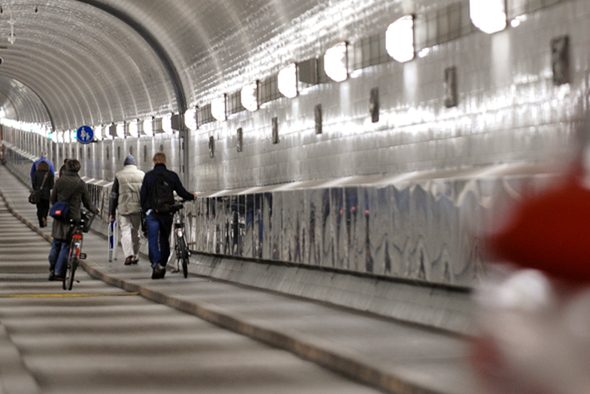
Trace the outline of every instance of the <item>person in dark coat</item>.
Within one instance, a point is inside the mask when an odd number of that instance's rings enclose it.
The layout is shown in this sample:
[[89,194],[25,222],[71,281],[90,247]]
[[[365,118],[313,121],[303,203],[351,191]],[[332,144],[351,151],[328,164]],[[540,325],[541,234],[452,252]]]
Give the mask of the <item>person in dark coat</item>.
[[54,185],[54,174],[50,170],[48,163],[44,161],[40,161],[37,166],[36,170],[33,177],[33,190],[41,190],[41,200],[36,204],[37,210],[37,215],[40,227],[42,228],[47,226],[47,216],[49,211],[50,197],[50,192]]
[[81,165],[78,160],[72,159],[66,162],[65,172],[57,179],[50,200],[53,205],[58,201],[68,202],[69,208],[68,216],[66,221],[53,220],[52,233],[53,241],[51,251],[49,255],[50,273],[49,280],[63,280],[69,252],[71,235],[69,220],[81,220],[81,206],[96,214],[101,211],[91,203],[90,195],[83,180],[78,175]]
[[170,253],[169,238],[171,233],[173,222],[173,213],[156,213],[152,206],[152,201],[154,197],[157,175],[162,173],[170,184],[172,189],[182,198],[186,200],[194,200],[198,194],[188,192],[183,186],[178,176],[175,172],[167,170],[166,165],[166,155],[162,152],[158,152],[153,156],[154,169],[145,174],[140,192],[140,201],[143,211],[146,215],[146,221],[148,233],[148,247],[149,257],[152,267],[152,279],[160,279],[164,278],[166,271],[166,266]]
[[47,158],[47,152],[43,152],[38,160],[35,161],[32,166],[30,173],[30,178],[33,183],[34,175],[37,169],[37,165],[41,162],[45,162],[49,165],[50,171],[52,175],[55,175],[55,173],[53,165]]

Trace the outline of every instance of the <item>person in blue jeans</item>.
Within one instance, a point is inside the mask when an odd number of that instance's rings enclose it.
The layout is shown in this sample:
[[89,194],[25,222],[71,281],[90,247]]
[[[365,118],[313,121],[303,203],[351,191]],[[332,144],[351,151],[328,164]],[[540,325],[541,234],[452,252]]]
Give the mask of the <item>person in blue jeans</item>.
[[70,225],[69,220],[72,219],[77,221],[81,220],[81,207],[82,205],[91,212],[97,214],[101,211],[93,205],[85,183],[80,177],[78,173],[81,167],[81,163],[77,160],[67,160],[65,171],[58,179],[55,183],[50,199],[51,204],[55,204],[58,201],[67,202],[69,206],[67,220],[61,221],[54,218],[52,226],[52,236],[53,238],[52,247],[48,258],[50,266],[50,270],[49,281],[63,280],[68,258],[71,238]]
[[147,232],[149,254],[149,258],[152,268],[152,279],[160,279],[164,278],[166,271],[166,266],[170,253],[170,247],[169,238],[171,233],[173,222],[173,213],[157,213],[154,204],[156,184],[159,175],[164,175],[170,186],[180,197],[186,200],[194,200],[198,194],[188,192],[183,186],[178,176],[175,172],[167,170],[166,165],[167,163],[165,153],[159,152],[153,156],[154,169],[145,174],[140,192],[140,200],[142,209],[146,216]]

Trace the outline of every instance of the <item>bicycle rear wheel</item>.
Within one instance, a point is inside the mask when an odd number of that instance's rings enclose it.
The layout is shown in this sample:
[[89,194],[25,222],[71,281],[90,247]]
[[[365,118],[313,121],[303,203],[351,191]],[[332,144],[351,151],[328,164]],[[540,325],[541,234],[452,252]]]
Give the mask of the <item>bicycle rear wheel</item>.
[[71,291],[73,286],[75,272],[77,268],[78,263],[76,258],[74,258],[68,261],[63,283],[63,289],[66,290]]
[[182,269],[184,278],[188,278],[188,265],[189,261],[188,254],[188,250],[185,242],[183,238],[179,238],[179,246],[181,253],[182,259],[181,264],[182,262]]

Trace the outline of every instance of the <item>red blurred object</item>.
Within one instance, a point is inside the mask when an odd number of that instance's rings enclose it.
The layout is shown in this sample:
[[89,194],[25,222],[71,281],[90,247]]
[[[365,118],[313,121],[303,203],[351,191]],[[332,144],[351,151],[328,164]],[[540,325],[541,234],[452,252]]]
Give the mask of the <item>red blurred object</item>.
[[491,249],[500,257],[524,267],[541,270],[552,277],[582,284],[590,282],[590,191],[582,186],[580,172],[576,171],[562,183],[538,195],[527,199],[514,211],[514,216],[508,225],[489,239]]

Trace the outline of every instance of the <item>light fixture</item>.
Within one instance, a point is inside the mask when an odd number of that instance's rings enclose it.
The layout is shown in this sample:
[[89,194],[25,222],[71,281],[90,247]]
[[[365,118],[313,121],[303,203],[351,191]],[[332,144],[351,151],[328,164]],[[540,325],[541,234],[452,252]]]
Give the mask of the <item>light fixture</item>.
[[388,26],[386,33],[386,49],[389,55],[395,60],[401,63],[409,61],[413,59],[415,55],[414,42],[414,20],[412,15],[407,15],[398,19]]
[[278,83],[278,89],[285,97],[290,98],[295,98],[298,94],[298,88],[297,84],[298,80],[297,75],[297,66],[294,62],[279,71],[277,79]]
[[222,121],[226,120],[226,104],[225,95],[216,98],[212,100],[211,104],[211,108],[212,116],[216,119],[220,121]]
[[337,82],[345,81],[348,77],[347,62],[347,42],[341,42],[330,48],[326,52],[324,56],[324,69],[328,77]]
[[125,138],[125,127],[124,123],[118,123],[120,124],[116,124],[116,136],[119,138]]
[[191,130],[197,130],[197,120],[196,116],[197,112],[196,107],[192,107],[192,108],[187,109],[184,115],[184,122],[186,127]]
[[484,33],[491,34],[504,30],[507,24],[506,5],[505,0],[470,0],[469,2],[470,18],[473,24]]
[[258,103],[257,93],[258,91],[258,85],[257,81],[247,85],[242,88],[241,93],[241,103],[243,107],[252,112],[257,111],[259,106]]
[[98,125],[93,127],[95,134],[95,140],[99,141],[102,140],[102,133],[103,133],[102,129],[103,129],[101,125]]
[[140,135],[139,134],[138,120],[137,119],[130,121],[128,124],[128,132],[130,137],[136,138]]
[[173,134],[172,121],[172,113],[171,113],[164,115],[162,118],[162,129],[165,133],[170,135]]
[[147,117],[143,122],[143,131],[144,135],[151,137],[153,137],[154,133],[153,125],[154,121],[154,118],[152,117]]

